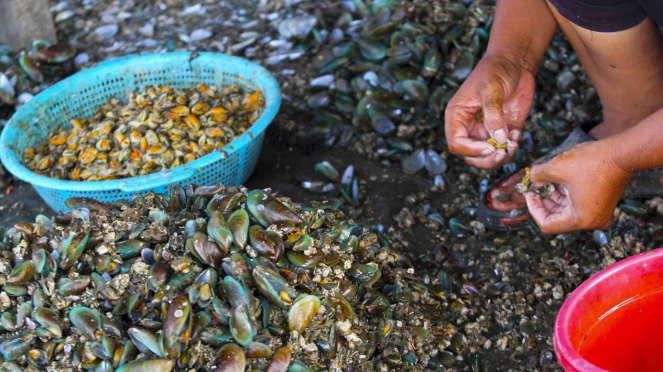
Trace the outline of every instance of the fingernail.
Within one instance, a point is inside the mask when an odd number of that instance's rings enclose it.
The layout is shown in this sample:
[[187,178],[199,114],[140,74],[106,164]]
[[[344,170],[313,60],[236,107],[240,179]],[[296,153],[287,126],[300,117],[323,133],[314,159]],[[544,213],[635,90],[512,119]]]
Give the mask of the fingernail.
[[518,148],[518,144],[515,140],[511,140],[511,142],[510,140],[507,146],[510,149],[516,149]]
[[495,151],[489,148],[487,148],[485,149],[481,152],[481,155],[485,156],[493,153]]
[[506,153],[498,151],[495,156],[495,157],[497,160],[501,160],[502,158],[506,157]]
[[511,133],[512,142],[513,141],[519,141],[519,140],[521,136],[521,132],[517,130],[513,130]]
[[499,129],[494,132],[494,138],[499,144],[503,144],[506,143],[507,139],[507,137],[505,132],[503,129]]

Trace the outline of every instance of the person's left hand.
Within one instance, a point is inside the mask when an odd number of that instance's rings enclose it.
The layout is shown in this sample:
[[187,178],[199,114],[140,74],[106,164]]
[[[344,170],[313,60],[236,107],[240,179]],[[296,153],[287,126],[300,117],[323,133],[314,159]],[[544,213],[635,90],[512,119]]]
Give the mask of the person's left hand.
[[531,167],[530,179],[534,186],[539,188],[553,182],[555,190],[550,198],[543,199],[531,191],[525,195],[530,214],[543,233],[556,234],[579,230],[600,229],[608,227],[612,219],[616,205],[634,174],[625,171],[618,166],[614,160],[614,150],[607,141],[584,142],[544,163]]

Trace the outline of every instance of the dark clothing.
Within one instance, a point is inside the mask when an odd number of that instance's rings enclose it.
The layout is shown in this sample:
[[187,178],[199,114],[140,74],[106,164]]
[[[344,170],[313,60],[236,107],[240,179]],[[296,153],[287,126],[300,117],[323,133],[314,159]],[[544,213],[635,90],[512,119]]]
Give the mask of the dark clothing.
[[663,27],[663,0],[549,0],[555,7],[559,13],[573,23],[583,28],[598,32],[613,32],[625,30],[636,26],[648,16],[660,26],[658,27]]

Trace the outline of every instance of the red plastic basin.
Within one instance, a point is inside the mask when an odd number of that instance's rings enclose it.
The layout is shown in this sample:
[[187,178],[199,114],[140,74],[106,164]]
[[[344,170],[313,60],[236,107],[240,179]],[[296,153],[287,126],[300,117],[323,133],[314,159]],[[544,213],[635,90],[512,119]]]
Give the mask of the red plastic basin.
[[565,372],[596,372],[607,371],[612,372],[635,371],[640,372],[663,371],[663,247],[630,257],[602,270],[583,283],[568,297],[558,313],[554,330],[554,343],[557,359]]

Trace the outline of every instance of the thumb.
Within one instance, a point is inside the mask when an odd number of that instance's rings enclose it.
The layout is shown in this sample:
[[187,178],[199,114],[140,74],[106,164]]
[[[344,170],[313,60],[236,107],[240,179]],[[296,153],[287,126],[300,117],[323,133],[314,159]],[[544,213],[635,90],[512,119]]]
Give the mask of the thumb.
[[504,112],[503,107],[504,92],[500,89],[495,87],[490,83],[488,86],[480,90],[479,94],[481,102],[484,125],[492,138],[500,144],[506,143],[509,135],[508,130],[507,123]]
[[544,186],[550,183],[562,183],[558,166],[554,158],[546,162],[534,165],[530,171],[530,181],[535,187],[539,188]]

